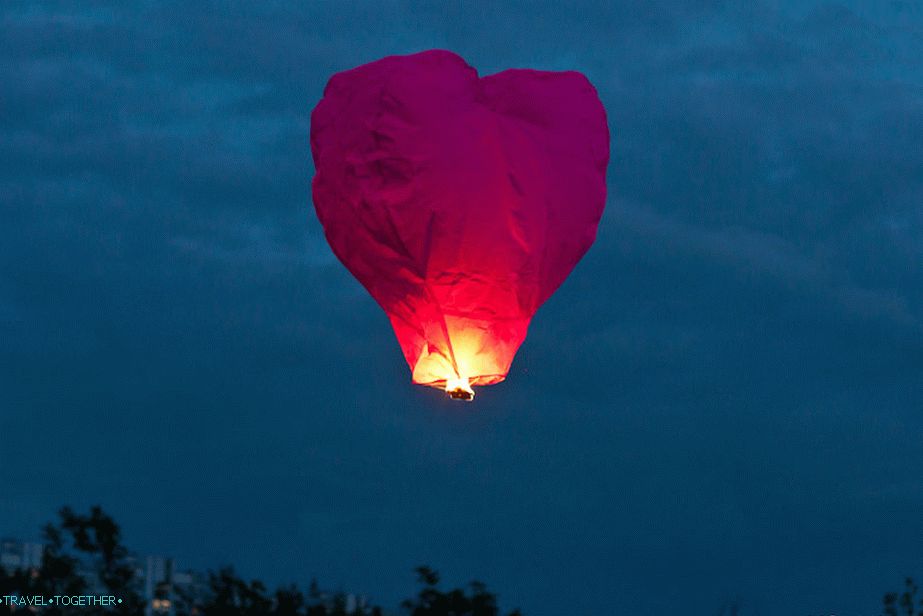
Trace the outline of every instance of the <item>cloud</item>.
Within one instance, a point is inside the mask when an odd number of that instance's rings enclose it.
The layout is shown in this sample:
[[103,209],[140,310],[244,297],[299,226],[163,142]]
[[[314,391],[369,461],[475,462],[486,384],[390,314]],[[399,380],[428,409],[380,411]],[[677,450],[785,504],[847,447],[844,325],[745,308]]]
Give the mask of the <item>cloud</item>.
[[[530,614],[594,611],[665,613],[679,605],[706,613],[736,594],[764,613],[872,611],[881,593],[913,570],[922,545],[914,486],[923,465],[919,452],[923,241],[919,9],[915,4],[768,2],[723,7],[707,2],[640,5],[634,2],[509,5],[370,3],[170,3],[39,3],[3,6],[0,27],[0,120],[0,432],[22,436],[0,448],[0,482],[10,497],[0,511],[4,533],[26,534],[63,502],[101,501],[125,522],[128,539],[143,550],[168,551],[202,568],[230,559],[249,574],[281,581],[313,575],[395,601],[410,581],[409,568],[426,560],[455,580],[480,575]],[[331,73],[389,54],[434,47],[455,49],[485,74],[513,66],[583,70],[597,84],[612,128],[611,195],[596,246],[537,317],[507,383],[486,390],[463,413],[434,393],[413,388],[384,314],[331,256],[310,207],[309,113]]]

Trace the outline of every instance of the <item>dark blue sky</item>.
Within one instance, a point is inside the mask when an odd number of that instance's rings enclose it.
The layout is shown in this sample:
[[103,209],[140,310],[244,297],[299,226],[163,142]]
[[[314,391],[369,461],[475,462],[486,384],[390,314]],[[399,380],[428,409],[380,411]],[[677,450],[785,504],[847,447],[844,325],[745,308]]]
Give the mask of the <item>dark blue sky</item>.
[[[248,575],[304,583],[311,575],[391,604],[412,590],[412,566],[429,562],[454,583],[481,578],[529,615],[713,613],[736,596],[751,614],[873,614],[882,593],[923,570],[923,6],[918,2],[625,2],[587,4],[389,3],[2,3],[0,22],[0,533],[32,539],[60,505],[100,503],[123,523],[128,543],[139,551],[171,554],[195,568],[231,562]],[[452,404],[435,391],[414,387],[386,318],[328,250],[310,204],[309,114],[330,74],[387,55],[437,47],[457,51],[484,74],[512,67],[581,70],[594,82],[608,111],[612,138],[610,197],[595,247],[538,316],[505,384],[481,390],[474,405]]]

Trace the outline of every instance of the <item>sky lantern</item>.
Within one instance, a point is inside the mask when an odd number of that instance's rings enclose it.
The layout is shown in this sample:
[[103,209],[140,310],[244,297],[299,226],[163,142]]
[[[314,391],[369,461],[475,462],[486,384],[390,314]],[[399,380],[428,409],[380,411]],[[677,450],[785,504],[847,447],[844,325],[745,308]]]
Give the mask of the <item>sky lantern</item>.
[[454,398],[472,400],[474,387],[504,381],[536,310],[550,297],[593,243],[605,204],[609,138],[605,111],[591,83],[581,73],[509,70],[483,78],[457,54],[434,50],[406,56],[391,56],[332,76],[311,117],[311,145],[316,171],[312,186],[315,209],[334,253],[387,313],[411,372],[413,383],[441,388]]

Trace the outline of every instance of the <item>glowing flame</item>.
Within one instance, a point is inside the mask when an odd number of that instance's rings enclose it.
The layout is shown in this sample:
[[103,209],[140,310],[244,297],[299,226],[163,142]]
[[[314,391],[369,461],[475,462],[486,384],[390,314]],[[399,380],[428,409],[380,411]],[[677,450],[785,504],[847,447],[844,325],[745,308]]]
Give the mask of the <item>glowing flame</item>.
[[474,392],[470,385],[468,377],[460,377],[458,378],[451,378],[447,379],[445,389],[447,393],[451,398],[469,401],[473,400],[474,396]]
[[464,319],[447,316],[443,318],[446,325],[430,332],[437,343],[425,344],[417,362],[413,365],[412,378],[414,383],[442,389],[452,398],[469,401],[475,397],[472,387],[491,385],[503,381],[509,369],[509,363],[522,338],[516,338],[506,346],[489,335],[489,328],[480,322],[473,323],[471,319]]

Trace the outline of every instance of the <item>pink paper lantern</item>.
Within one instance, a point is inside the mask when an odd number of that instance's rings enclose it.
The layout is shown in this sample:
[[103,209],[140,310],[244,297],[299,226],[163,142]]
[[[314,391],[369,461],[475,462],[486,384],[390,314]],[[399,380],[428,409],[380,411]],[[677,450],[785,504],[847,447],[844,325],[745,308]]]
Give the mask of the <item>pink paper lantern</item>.
[[472,387],[503,381],[536,311],[561,284],[594,241],[605,203],[609,137],[605,111],[591,83],[581,73],[510,70],[482,78],[460,57],[448,51],[434,50],[411,55],[388,57],[332,76],[311,118],[311,144],[316,170],[312,188],[316,211],[334,253],[387,313],[412,373],[412,382],[446,389],[454,397],[471,399]]

